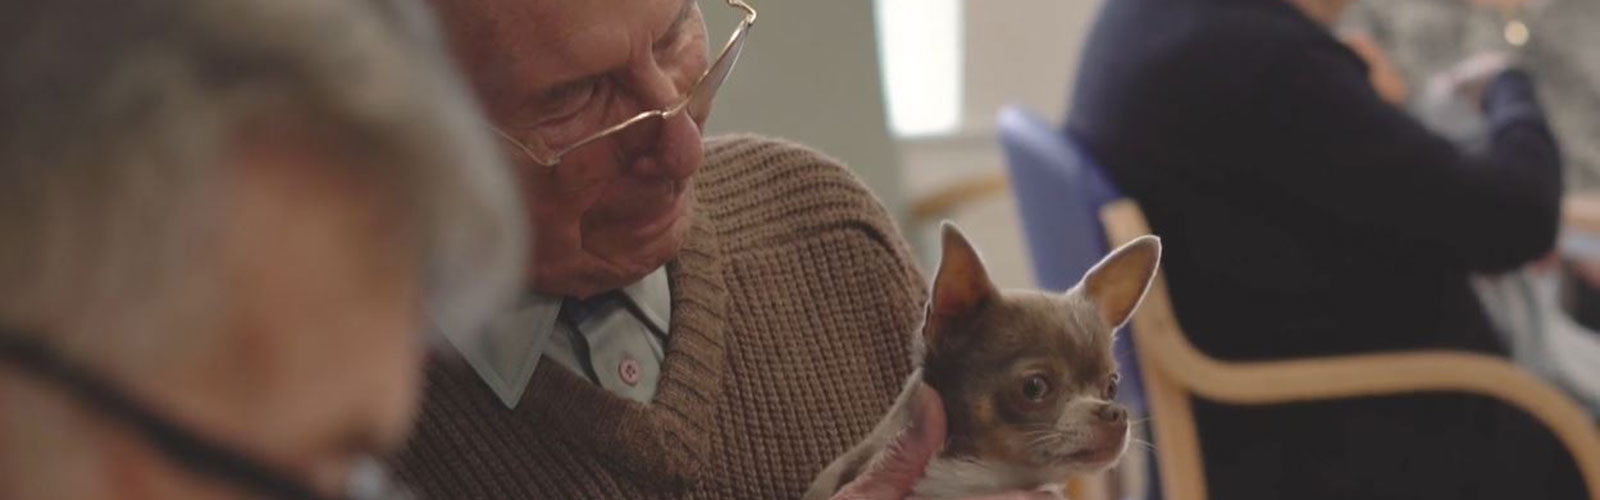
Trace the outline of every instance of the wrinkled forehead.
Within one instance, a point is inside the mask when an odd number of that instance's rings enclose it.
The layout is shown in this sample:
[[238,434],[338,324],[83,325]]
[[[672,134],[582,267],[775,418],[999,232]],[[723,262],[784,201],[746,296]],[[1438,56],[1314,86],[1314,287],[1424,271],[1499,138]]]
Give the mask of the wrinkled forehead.
[[501,71],[511,70],[525,77],[516,79],[525,82],[535,80],[564,81],[604,71],[624,64],[635,51],[648,47],[694,4],[694,0],[433,0],[461,58],[471,71],[480,69],[469,66],[497,65]]

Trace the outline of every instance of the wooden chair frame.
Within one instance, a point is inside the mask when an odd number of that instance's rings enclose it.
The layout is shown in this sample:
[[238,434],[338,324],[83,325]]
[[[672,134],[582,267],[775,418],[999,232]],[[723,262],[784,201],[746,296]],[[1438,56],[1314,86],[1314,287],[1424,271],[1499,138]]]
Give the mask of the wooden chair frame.
[[[1218,402],[1238,404],[1267,404],[1442,391],[1488,395],[1524,410],[1552,430],[1574,457],[1591,498],[1600,500],[1600,430],[1587,412],[1560,391],[1498,357],[1438,350],[1388,354],[1354,355],[1266,362],[1226,362],[1205,356],[1186,339],[1173,312],[1164,276],[1160,273],[1132,321],[1138,358],[1145,374],[1146,394],[1152,417],[1151,425],[1160,449],[1157,457],[1164,500],[1204,500],[1207,496],[1199,443],[1189,399],[1191,394]],[[1138,205],[1125,198],[1106,205],[1100,212],[1111,248],[1151,232]]]

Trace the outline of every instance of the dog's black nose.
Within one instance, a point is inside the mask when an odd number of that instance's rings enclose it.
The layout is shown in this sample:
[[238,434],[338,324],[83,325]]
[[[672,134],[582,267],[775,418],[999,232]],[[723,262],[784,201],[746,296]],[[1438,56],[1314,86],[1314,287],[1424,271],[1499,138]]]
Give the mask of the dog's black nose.
[[1113,403],[1107,403],[1099,408],[1096,412],[1097,416],[1103,421],[1107,423],[1121,423],[1127,421],[1127,410],[1121,405]]

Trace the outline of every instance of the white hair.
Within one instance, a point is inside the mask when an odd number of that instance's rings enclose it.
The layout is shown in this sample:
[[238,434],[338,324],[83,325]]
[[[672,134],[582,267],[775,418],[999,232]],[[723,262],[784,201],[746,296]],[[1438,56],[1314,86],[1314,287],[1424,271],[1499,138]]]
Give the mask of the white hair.
[[205,237],[218,231],[215,210],[228,142],[245,123],[279,117],[331,130],[371,164],[359,174],[386,191],[424,239],[415,250],[426,257],[430,317],[440,329],[471,329],[521,284],[525,225],[513,182],[471,99],[453,72],[430,17],[412,0],[10,0],[0,3],[0,324],[37,330],[63,349],[96,357],[142,357],[182,346],[162,333],[181,331],[183,318],[204,313],[217,287],[205,269]]

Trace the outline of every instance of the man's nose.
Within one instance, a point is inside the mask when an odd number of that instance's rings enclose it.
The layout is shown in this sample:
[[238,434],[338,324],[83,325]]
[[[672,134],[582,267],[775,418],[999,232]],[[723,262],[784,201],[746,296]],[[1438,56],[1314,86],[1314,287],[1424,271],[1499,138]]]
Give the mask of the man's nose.
[[[698,168],[703,158],[700,126],[689,113],[683,112],[669,117],[651,118],[621,133],[619,142],[633,175],[662,176],[676,179],[687,178]],[[634,95],[635,106],[632,112],[637,113],[670,108],[682,102],[689,90],[688,85],[676,82],[661,70],[636,72]]]

